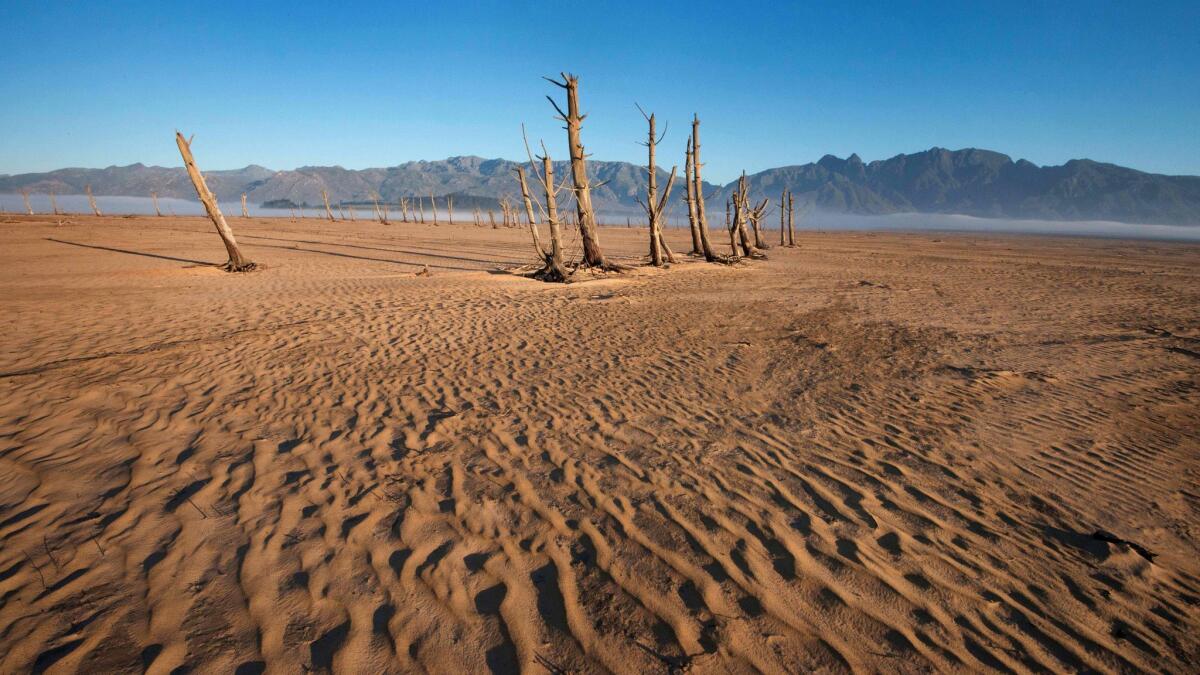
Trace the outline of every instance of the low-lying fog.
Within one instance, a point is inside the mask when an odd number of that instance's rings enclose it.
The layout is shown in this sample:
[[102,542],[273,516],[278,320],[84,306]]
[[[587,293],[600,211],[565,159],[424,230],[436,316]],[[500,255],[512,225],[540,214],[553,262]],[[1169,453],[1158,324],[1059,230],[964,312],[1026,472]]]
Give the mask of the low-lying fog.
[[[982,218],[959,215],[931,214],[900,214],[869,216],[818,211],[804,215],[796,225],[802,230],[914,231],[943,231],[1069,235],[1188,241],[1200,241],[1200,225],[1186,226],[1119,223],[1110,221],[1061,221]],[[97,196],[97,203],[103,213],[110,215],[154,214],[153,200],[143,197]],[[204,215],[203,206],[197,201],[161,198],[158,203],[164,215]],[[63,195],[56,198],[59,210],[64,213],[90,213],[86,195]],[[0,195],[0,212],[25,213],[22,195]],[[289,209],[269,209],[249,204],[249,214],[259,217],[292,217]],[[48,195],[32,194],[29,199],[36,213],[47,213],[52,210]],[[222,209],[228,216],[241,216],[241,202],[222,202]],[[600,212],[600,220],[606,224],[620,225],[626,222],[625,213],[609,218]],[[709,223],[716,228],[723,224],[724,213],[709,213]],[[670,220],[674,227],[687,227],[686,219],[674,213]],[[359,207],[355,212],[357,218],[368,219],[372,217],[372,209]],[[766,227],[777,230],[778,216],[777,212],[766,217]],[[311,207],[303,210],[305,217],[318,218],[322,210]],[[468,222],[472,216],[466,212],[455,212],[455,218]]]

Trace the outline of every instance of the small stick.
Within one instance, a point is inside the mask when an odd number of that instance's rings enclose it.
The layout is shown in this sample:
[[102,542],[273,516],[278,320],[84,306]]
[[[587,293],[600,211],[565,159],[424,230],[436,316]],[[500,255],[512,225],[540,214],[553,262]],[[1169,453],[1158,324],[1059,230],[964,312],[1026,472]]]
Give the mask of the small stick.
[[96,545],[102,556],[107,555],[97,539],[96,535],[92,535],[91,538],[95,545]]
[[201,514],[202,518],[207,519],[207,514],[198,506],[194,503],[190,497],[188,497],[187,500],[189,504],[190,504]]
[[28,551],[24,552],[26,557],[33,566],[38,573],[44,591],[47,587],[45,580],[40,568],[28,553]]
[[43,541],[44,547],[48,557],[49,557],[54,565],[56,570],[60,569],[60,568],[49,547],[47,538],[44,534]]

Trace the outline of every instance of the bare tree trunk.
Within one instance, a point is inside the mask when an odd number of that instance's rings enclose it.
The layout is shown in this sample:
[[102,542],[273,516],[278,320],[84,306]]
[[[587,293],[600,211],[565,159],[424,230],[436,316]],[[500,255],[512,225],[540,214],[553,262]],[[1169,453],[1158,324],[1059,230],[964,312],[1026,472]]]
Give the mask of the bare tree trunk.
[[546,260],[546,267],[541,275],[545,281],[564,282],[571,276],[567,272],[563,260],[563,252],[561,226],[557,211],[555,186],[552,161],[548,153],[542,157],[546,208],[546,215],[550,231],[551,243],[550,253]]
[[291,217],[291,221],[294,222],[296,221],[296,211],[294,207],[292,207],[291,209],[290,207]]
[[786,216],[787,212],[786,203],[786,197],[787,193],[786,189],[781,193],[780,206],[780,222],[779,226],[780,234],[780,247],[786,246]]
[[650,240],[649,253],[651,264],[660,268],[664,263],[660,237],[658,231],[656,160],[655,159],[656,141],[656,116],[652,114],[647,117],[649,131],[647,144],[648,152],[648,176],[647,201],[643,205],[647,213],[649,221],[649,236]]
[[489,221],[492,229],[497,229],[496,222],[494,216],[494,210],[489,210],[488,213]]
[[419,213],[419,220],[420,224],[425,224],[425,216],[423,198],[419,197],[418,196],[417,201]]
[[388,205],[386,201],[384,201],[381,206],[382,210],[382,223],[386,225],[390,225],[389,221],[390,217],[388,209]]
[[330,222],[334,222],[335,220],[333,213],[331,209],[329,200],[328,195],[326,190],[322,189],[322,194],[323,202],[327,216],[327,218]]
[[349,214],[349,218],[351,222],[356,222],[356,208],[354,203],[350,203],[347,208]]
[[101,216],[102,214],[98,207],[89,184],[85,187],[90,207],[92,211],[95,216]]
[[244,219],[249,217],[247,206],[247,197],[246,193],[242,193],[241,198],[241,205],[242,215]]
[[567,110],[565,114],[551,98],[550,100],[567,127],[568,143],[571,172],[574,189],[577,217],[583,248],[583,264],[590,267],[605,269],[618,269],[619,266],[609,264],[602,251],[598,241],[597,227],[586,169],[586,157],[581,139],[581,129],[584,116],[579,112],[578,91],[578,77],[564,73],[560,73],[564,81],[547,80],[567,90]]
[[750,238],[746,223],[749,215],[748,190],[746,183],[745,173],[743,172],[740,182],[739,196],[735,198],[734,209],[734,225],[744,252],[747,257],[753,257],[756,252]]
[[152,198],[155,211],[158,218],[163,216],[159,207],[157,195],[157,191],[152,191]]
[[432,214],[432,223],[436,225],[438,216],[435,197],[431,191],[430,199]]
[[453,226],[453,200],[451,195],[447,195],[446,198],[447,206],[447,210],[448,224]]
[[523,168],[519,166],[514,169],[517,175],[524,205],[527,216],[534,245],[540,259],[546,260],[546,253],[542,245],[536,222],[534,218],[532,202]]
[[23,190],[22,192],[24,203],[25,208],[28,215],[35,215],[30,201],[29,194],[29,190]]
[[692,125],[692,152],[694,191],[694,196],[697,213],[697,223],[700,231],[702,248],[705,259],[709,262],[716,262],[720,260],[713,250],[708,235],[708,229],[703,192],[703,185],[701,175],[701,162],[699,129],[700,121],[695,114]]
[[255,264],[244,257],[237,244],[233,234],[219,208],[216,198],[207,187],[206,183],[191,154],[189,141],[184,138],[181,133],[177,132],[176,140],[188,174],[210,218],[213,222],[229,256],[229,260],[223,267],[226,271],[235,272],[247,271],[254,268]]
[[794,197],[789,189],[788,196],[788,246],[795,247],[794,215]]
[[52,211],[54,215],[62,215],[57,204],[55,193],[50,190],[49,195]]
[[689,135],[685,155],[685,198],[687,205],[692,242],[692,248],[691,255],[698,256],[703,254],[702,250],[696,205],[692,149],[692,141]]
[[760,221],[767,205],[765,199],[764,202],[750,212],[749,218],[754,236],[755,247],[761,250],[769,249],[769,245],[764,241],[761,229]]

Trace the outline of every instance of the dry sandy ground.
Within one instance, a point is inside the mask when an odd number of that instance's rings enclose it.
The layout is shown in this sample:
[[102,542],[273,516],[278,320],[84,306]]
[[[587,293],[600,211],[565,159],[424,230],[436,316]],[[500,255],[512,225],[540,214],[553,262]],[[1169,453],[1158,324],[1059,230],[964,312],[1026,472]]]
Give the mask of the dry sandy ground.
[[[771,249],[771,260],[730,268],[693,262],[561,287],[493,272],[531,259],[526,232],[461,227],[231,220],[248,253],[267,269],[233,276],[204,265],[225,259],[212,227],[201,219],[5,217],[0,232],[0,657],[0,672],[553,672],[1190,671],[1200,652],[1200,246],[1086,240],[940,235],[804,234],[799,250]],[[605,229],[608,251],[635,257],[644,247],[642,230]],[[1159,555],[1151,563],[1130,546],[1093,539],[1101,528]]]

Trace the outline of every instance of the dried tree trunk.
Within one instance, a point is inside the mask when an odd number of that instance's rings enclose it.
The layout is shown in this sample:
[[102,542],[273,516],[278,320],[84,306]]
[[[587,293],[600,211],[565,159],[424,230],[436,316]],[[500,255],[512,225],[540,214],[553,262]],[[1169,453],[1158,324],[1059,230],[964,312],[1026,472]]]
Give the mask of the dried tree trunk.
[[291,209],[290,207],[291,217],[291,221],[294,222],[296,221],[296,211],[294,207],[292,207]]
[[384,201],[381,206],[382,210],[382,223],[386,225],[390,225],[389,219],[390,215],[388,209],[388,205],[386,201]]
[[23,190],[22,192],[24,203],[25,208],[28,215],[34,215],[34,213],[29,196],[29,190]]
[[786,215],[787,211],[786,206],[786,197],[787,193],[786,189],[781,193],[780,208],[780,222],[779,226],[780,234],[780,247],[786,246]]
[[159,207],[157,195],[157,191],[152,191],[152,198],[155,211],[158,218],[163,216]]
[[254,268],[255,264],[244,257],[237,244],[233,234],[219,208],[216,198],[209,189],[191,154],[189,141],[184,138],[181,133],[177,132],[176,140],[188,174],[210,218],[213,222],[229,256],[229,260],[223,267],[226,271],[235,272],[247,271]]
[[489,210],[488,213],[489,221],[492,229],[497,229],[497,227],[494,215],[494,210]]
[[578,78],[561,72],[563,81],[548,80],[565,89],[567,93],[567,110],[565,114],[551,98],[550,100],[567,126],[571,173],[574,190],[578,225],[581,237],[583,250],[583,264],[590,267],[605,269],[618,269],[619,266],[609,264],[603,253],[598,240],[597,227],[586,169],[586,157],[581,139],[582,120],[586,117],[579,112],[578,89]]
[[546,253],[542,245],[536,222],[534,218],[532,202],[525,175],[523,168],[519,166],[514,169],[517,175],[524,205],[527,216],[534,245],[540,259],[546,260]]
[[335,218],[331,209],[329,200],[328,195],[326,190],[322,189],[322,194],[323,202],[327,216],[327,218],[330,222],[334,222]]
[[92,211],[95,216],[101,216],[102,214],[98,207],[89,184],[85,188],[89,202],[90,207]]
[[242,193],[241,198],[241,205],[242,215],[245,219],[249,217],[247,206],[247,197],[246,193]]
[[794,197],[789,190],[788,197],[788,245],[794,247],[795,245],[794,216]]
[[660,236],[658,230],[656,160],[655,159],[656,141],[656,116],[652,114],[647,118],[649,131],[647,144],[648,152],[648,176],[647,201],[644,205],[649,221],[649,236],[650,240],[649,255],[652,264],[657,267],[663,266],[664,262]]
[[754,236],[755,248],[762,250],[768,249],[769,245],[764,241],[761,229],[761,225],[760,221],[765,211],[767,202],[765,199],[761,204],[750,211],[749,218]]
[[749,214],[748,189],[744,171],[740,180],[739,196],[735,197],[735,204],[734,225],[744,252],[747,257],[754,257],[756,252],[750,238],[746,224]]
[[568,280],[569,276],[563,261],[563,252],[561,226],[557,210],[552,158],[547,154],[542,157],[546,208],[546,215],[550,231],[551,243],[551,250],[546,259],[546,266],[541,275],[543,280],[555,282],[564,282]]
[[453,225],[453,200],[451,195],[446,195],[447,209],[447,216],[449,225]]
[[697,213],[697,221],[700,232],[702,248],[705,259],[709,262],[716,262],[720,260],[713,250],[708,235],[708,229],[702,183],[699,127],[700,121],[695,114],[692,125],[692,152],[694,195]]
[[352,222],[356,222],[356,206],[352,203],[348,205],[347,210],[349,214],[349,220]]
[[685,198],[687,205],[692,242],[692,248],[691,255],[698,256],[703,254],[702,250],[695,198],[695,187],[693,173],[692,140],[689,135],[685,155]]
[[52,211],[54,215],[62,215],[57,204],[55,193],[50,190],[49,195]]
[[431,191],[430,200],[432,212],[432,223],[435,224],[437,223],[438,216],[435,197]]

